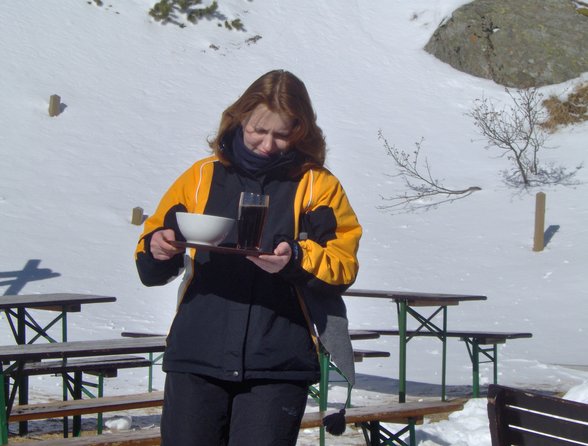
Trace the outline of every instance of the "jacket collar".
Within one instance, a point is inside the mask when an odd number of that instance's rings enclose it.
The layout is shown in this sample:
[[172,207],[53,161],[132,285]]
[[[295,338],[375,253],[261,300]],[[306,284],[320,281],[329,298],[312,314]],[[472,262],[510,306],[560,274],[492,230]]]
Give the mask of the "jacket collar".
[[239,126],[237,129],[229,133],[222,139],[220,149],[225,158],[229,161],[232,167],[240,172],[248,176],[257,178],[271,174],[275,174],[286,173],[297,165],[301,165],[303,161],[303,157],[294,147],[271,160],[264,166],[258,169],[249,169],[243,164],[235,153],[233,143],[235,138],[239,138],[238,133],[241,129]]

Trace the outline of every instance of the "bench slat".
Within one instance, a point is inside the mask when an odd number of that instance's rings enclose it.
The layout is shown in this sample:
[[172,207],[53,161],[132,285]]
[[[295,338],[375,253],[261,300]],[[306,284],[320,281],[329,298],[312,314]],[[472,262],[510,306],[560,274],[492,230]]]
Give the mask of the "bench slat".
[[[45,361],[25,363],[22,372],[25,375],[37,375],[57,373],[67,373],[80,371],[89,373],[92,372],[99,373],[124,368],[146,367],[151,365],[151,361],[141,356],[112,356],[81,358],[76,358],[54,361]],[[12,377],[18,372],[16,368],[4,373]]]
[[[553,412],[557,412],[558,406],[554,406],[546,413],[538,413],[528,411],[526,406],[523,410],[517,408],[509,407],[505,408],[505,419],[509,421],[511,434],[518,434],[521,425],[526,429],[538,432],[545,432],[554,435],[555,433],[562,438],[579,441],[586,441],[588,438],[588,426],[577,421],[576,416],[574,416],[575,420],[569,420],[555,417]],[[530,444],[538,444],[536,443],[527,443]]]
[[586,404],[551,396],[538,394],[535,392],[530,392],[498,386],[498,388],[505,388],[500,395],[504,404],[518,406],[522,407],[542,413],[548,413],[560,417],[579,420],[588,424],[588,408]]
[[161,333],[140,332],[126,332],[126,331],[121,333],[121,336],[124,337],[138,338],[145,337],[153,337],[166,336],[165,334]]
[[56,401],[40,404],[18,405],[13,407],[8,420],[11,422],[59,417],[110,412],[140,408],[157,407],[163,404],[163,391],[155,391],[140,394],[117,396],[109,396],[96,398],[62,401]]
[[355,362],[362,362],[364,358],[389,357],[390,357],[390,352],[384,351],[369,350],[357,349],[353,349],[354,359]]
[[512,435],[513,444],[527,445],[540,446],[573,446],[573,443],[565,442],[565,443],[560,439],[555,438],[547,436],[532,432],[524,431],[515,431]]
[[[393,423],[399,423],[406,422],[409,418],[420,420],[425,416],[435,414],[452,412],[463,409],[463,401],[458,401],[444,402],[436,401],[426,402],[421,401],[417,402],[393,403],[385,405],[356,407],[346,409],[345,419],[348,424],[378,421]],[[335,411],[328,411],[322,414],[318,412],[305,413],[301,428],[307,428],[320,427],[322,424],[322,418]]]
[[[420,422],[424,416],[441,413],[446,413],[463,409],[463,402],[459,401],[447,402],[420,402],[394,403],[387,405],[359,407],[347,409],[345,417],[347,424],[372,422],[373,421],[397,423]],[[18,443],[23,446],[112,446],[119,445],[140,446],[160,445],[160,432],[159,427],[128,432],[118,432],[107,435],[87,436],[62,439],[54,439],[41,441]],[[333,412],[329,411],[325,413],[317,412],[305,413],[302,421],[301,429],[321,427],[323,417]]]
[[122,445],[129,446],[160,446],[160,428],[151,428],[134,431],[124,432],[118,432],[106,435],[85,436],[79,437],[59,438],[47,440],[18,443],[19,446],[114,446],[118,446]]
[[363,330],[355,329],[353,330],[349,330],[349,335],[351,340],[357,340],[376,339],[380,337],[380,334],[374,331],[368,330]]

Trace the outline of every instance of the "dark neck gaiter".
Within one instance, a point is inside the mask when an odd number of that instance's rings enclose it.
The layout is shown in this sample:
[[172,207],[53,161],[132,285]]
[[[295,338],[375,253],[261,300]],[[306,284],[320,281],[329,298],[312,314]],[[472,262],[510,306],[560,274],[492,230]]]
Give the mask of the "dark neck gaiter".
[[236,163],[249,172],[254,173],[272,164],[280,156],[279,152],[274,155],[266,156],[258,155],[246,147],[243,138],[243,130],[240,126],[236,131],[232,143],[233,155]]

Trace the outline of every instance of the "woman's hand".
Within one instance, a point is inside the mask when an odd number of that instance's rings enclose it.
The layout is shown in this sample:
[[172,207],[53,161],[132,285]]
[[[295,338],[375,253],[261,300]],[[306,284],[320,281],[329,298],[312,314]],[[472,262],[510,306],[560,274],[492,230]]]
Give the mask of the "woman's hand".
[[154,258],[158,260],[168,260],[180,253],[185,251],[181,248],[177,248],[169,243],[171,241],[175,241],[175,232],[171,229],[162,229],[152,234],[150,245],[150,250]]
[[290,260],[292,253],[290,245],[286,242],[281,242],[274,250],[273,255],[247,256],[246,258],[254,263],[263,270],[270,273],[276,273],[282,270]]

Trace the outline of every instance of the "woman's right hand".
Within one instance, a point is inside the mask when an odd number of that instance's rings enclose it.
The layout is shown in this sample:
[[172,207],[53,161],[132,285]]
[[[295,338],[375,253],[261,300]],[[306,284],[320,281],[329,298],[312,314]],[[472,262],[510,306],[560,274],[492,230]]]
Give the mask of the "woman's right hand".
[[158,260],[168,260],[176,255],[186,251],[182,248],[178,248],[169,243],[171,241],[175,241],[175,232],[171,229],[163,229],[153,233],[150,243],[150,251],[154,258]]

